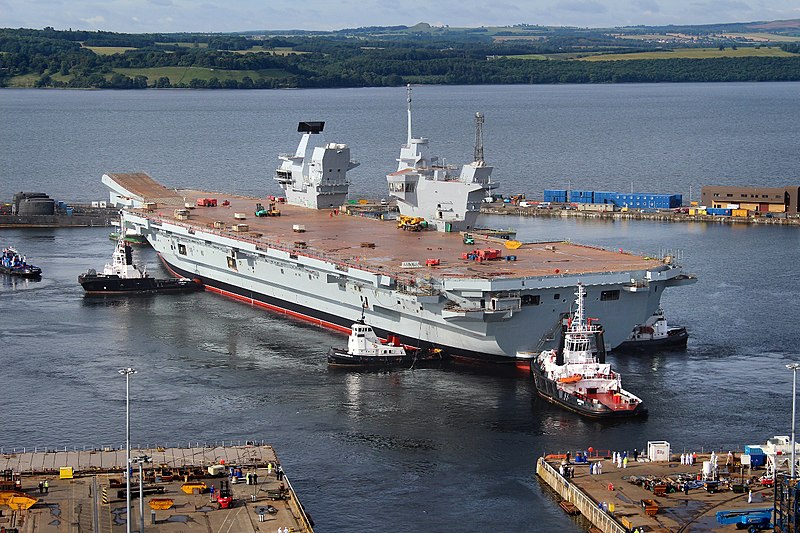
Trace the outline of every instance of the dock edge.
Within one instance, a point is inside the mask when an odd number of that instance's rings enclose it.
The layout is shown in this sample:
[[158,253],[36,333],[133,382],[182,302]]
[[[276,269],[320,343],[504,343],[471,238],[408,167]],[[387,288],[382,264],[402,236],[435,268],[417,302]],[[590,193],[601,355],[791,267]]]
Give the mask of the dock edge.
[[617,522],[615,518],[598,507],[597,503],[576,486],[559,474],[542,456],[537,459],[536,475],[555,491],[565,500],[574,504],[585,518],[605,533],[627,533],[627,529]]

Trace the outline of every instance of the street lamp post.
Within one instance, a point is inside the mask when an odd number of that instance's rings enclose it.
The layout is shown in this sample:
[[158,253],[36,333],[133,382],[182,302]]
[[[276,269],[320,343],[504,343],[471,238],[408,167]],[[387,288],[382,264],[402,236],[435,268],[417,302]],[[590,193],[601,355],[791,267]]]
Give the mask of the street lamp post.
[[791,363],[786,365],[787,368],[793,371],[792,403],[792,420],[791,443],[791,466],[790,471],[791,479],[795,479],[795,470],[796,466],[795,457],[795,430],[796,408],[796,382],[797,370],[800,369],[800,363]]
[[126,532],[131,533],[131,493],[130,474],[131,468],[130,445],[130,397],[129,390],[130,376],[138,371],[129,367],[118,370],[118,374],[126,376],[126,498],[126,517]]
[[133,462],[139,464],[139,499],[140,525],[140,529],[139,533],[144,533],[144,525],[145,519],[144,515],[143,492],[143,464],[151,462],[151,457],[145,455],[141,455],[141,456],[134,458]]

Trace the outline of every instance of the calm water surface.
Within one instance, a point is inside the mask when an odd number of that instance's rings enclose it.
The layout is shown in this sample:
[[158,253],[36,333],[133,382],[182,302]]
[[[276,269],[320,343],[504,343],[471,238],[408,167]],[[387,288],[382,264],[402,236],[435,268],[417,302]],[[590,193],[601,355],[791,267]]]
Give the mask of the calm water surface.
[[[132,380],[132,441],[143,444],[256,439],[272,442],[320,531],[586,530],[563,514],[534,478],[535,456],[551,450],[644,447],[647,440],[669,440],[676,450],[738,447],[789,432],[791,375],[782,365],[798,359],[800,298],[795,266],[800,263],[800,232],[795,228],[637,222],[594,222],[486,217],[485,224],[516,228],[522,240],[563,239],[648,253],[679,249],[685,267],[700,276],[697,285],[667,290],[662,300],[671,321],[688,325],[691,337],[687,352],[611,357],[628,387],[650,404],[647,420],[607,423],[587,421],[536,399],[532,384],[525,378],[460,368],[385,373],[351,373],[329,370],[323,359],[328,345],[345,343],[345,337],[210,294],[122,299],[85,299],[75,277],[86,269],[103,267],[113,250],[105,229],[0,230],[1,242],[16,245],[45,270],[39,283],[1,278],[0,446],[119,445],[124,442],[124,382],[115,369],[132,365],[140,371]],[[496,166],[505,191],[539,191],[571,176],[573,186],[624,191],[634,179],[649,191],[688,193],[688,185],[706,183],[797,183],[798,108],[796,83],[582,87],[425,87],[415,90],[415,132],[431,137],[433,149],[456,162],[471,157],[471,114],[480,109],[487,115],[487,156]],[[180,91],[138,93],[42,91],[0,91],[0,198],[19,190],[43,190],[60,199],[104,199],[99,177],[105,171],[145,170],[174,185],[203,185],[219,190],[265,194],[278,192],[271,181],[276,153],[294,150],[296,120],[326,119],[332,132],[326,138],[349,143],[362,165],[353,176],[354,192],[380,196],[405,129],[402,89],[212,93]],[[162,274],[151,249],[137,250],[137,259]]]

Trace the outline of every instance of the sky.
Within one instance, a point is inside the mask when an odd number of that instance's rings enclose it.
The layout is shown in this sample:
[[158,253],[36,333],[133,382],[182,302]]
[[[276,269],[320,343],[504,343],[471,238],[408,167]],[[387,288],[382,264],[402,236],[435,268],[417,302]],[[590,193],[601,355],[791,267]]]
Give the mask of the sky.
[[519,24],[590,27],[605,27],[641,25],[695,24],[762,21],[800,18],[800,0],[478,0],[160,0],[0,0],[0,28],[44,28],[94,30],[135,33],[160,32],[227,32],[270,29],[330,30],[368,26],[413,25],[420,22],[458,27],[503,26]]

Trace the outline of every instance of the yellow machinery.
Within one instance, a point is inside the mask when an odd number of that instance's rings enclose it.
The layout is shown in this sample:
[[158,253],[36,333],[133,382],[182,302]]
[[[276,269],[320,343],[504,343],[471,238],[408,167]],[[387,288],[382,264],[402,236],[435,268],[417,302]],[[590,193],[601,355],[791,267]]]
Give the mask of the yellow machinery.
[[404,215],[400,215],[398,219],[397,228],[410,231],[419,231],[423,229],[427,225],[424,218],[420,217],[412,217]]
[[505,247],[508,249],[515,250],[521,247],[522,245],[523,244],[519,241],[515,240],[509,240],[505,242]]

